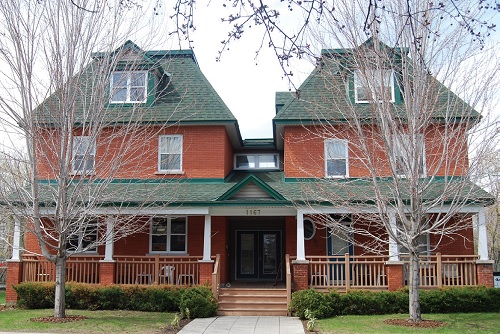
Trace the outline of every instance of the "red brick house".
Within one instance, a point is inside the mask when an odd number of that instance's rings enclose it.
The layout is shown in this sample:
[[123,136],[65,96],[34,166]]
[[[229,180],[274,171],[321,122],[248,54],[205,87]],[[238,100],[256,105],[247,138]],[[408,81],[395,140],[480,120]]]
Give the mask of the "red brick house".
[[[148,222],[147,229],[116,241],[109,238],[107,243],[69,258],[67,281],[108,284],[210,284],[221,301],[221,314],[257,314],[252,302],[244,303],[245,288],[257,295],[258,288],[271,288],[276,297],[264,289],[267,302],[259,302],[270,312],[285,313],[290,291],[311,288],[394,290],[406,285],[404,252],[390,242],[378,253],[367,251],[359,246],[364,237],[354,235],[349,242],[332,229],[321,224],[317,216],[328,215],[342,223],[354,221],[356,213],[348,206],[335,204],[310,191],[311,185],[338,178],[344,185],[336,188],[336,196],[354,203],[368,199],[373,190],[369,174],[353,149],[347,146],[353,134],[339,122],[331,122],[330,138],[318,134],[317,127],[326,123],[310,111],[310,102],[318,98],[322,85],[321,66],[317,67],[299,88],[300,93],[277,93],[273,128],[274,138],[242,140],[236,119],[203,75],[191,50],[169,51],[142,51],[129,42],[124,46],[144,56],[144,66],[138,71],[112,74],[129,76],[122,86],[110,84],[111,89],[119,90],[110,94],[110,100],[125,111],[130,103],[144,103],[144,118],[155,121],[148,123],[149,139],[138,144],[143,150],[140,160],[117,171],[94,212],[102,224],[86,236],[90,243],[100,233],[113,234],[113,225],[105,223],[115,215],[136,215],[136,206],[141,208],[141,218]],[[447,240],[434,236],[427,237],[422,255],[421,287],[428,288],[455,285],[493,285],[492,268],[486,248],[485,206],[491,204],[491,196],[470,182],[465,185],[472,201],[461,209],[460,216],[477,217],[477,245],[474,245],[473,227],[463,230],[464,240]],[[26,281],[47,281],[53,279],[53,266],[40,258],[36,238],[30,234],[22,235],[16,228],[16,242],[9,266],[7,286],[7,301],[14,301],[16,297],[11,285]],[[107,175],[97,167],[110,154],[96,143],[88,143],[79,126],[75,125],[75,135],[82,145],[94,145],[92,159],[75,164],[75,169],[92,169],[95,173],[91,179],[97,181]],[[150,101],[147,90],[159,89],[149,81],[166,76],[169,81],[168,88],[153,93],[157,98]],[[54,177],[43,159],[40,163],[41,182],[49,187]],[[467,150],[451,169],[459,177],[467,167]],[[444,189],[446,170],[436,172],[436,185],[429,197]],[[426,134],[425,142],[435,142],[442,128],[438,121]],[[402,98],[398,86],[390,79],[394,105]],[[363,109],[361,90],[355,90],[354,105]],[[429,167],[440,150],[424,152]],[[53,202],[42,194],[42,200],[47,200],[45,215],[53,214]],[[239,301],[239,311],[223,298]],[[99,136],[114,136],[110,128]],[[381,167],[381,178],[389,173]],[[334,101],[328,103],[344,103],[345,98]],[[428,214],[440,214],[438,208]],[[22,236],[25,250],[20,250]],[[329,153],[333,146],[337,154]],[[374,152],[383,158],[384,152]],[[240,297],[230,297],[231,291]],[[446,202],[440,209],[446,210]]]

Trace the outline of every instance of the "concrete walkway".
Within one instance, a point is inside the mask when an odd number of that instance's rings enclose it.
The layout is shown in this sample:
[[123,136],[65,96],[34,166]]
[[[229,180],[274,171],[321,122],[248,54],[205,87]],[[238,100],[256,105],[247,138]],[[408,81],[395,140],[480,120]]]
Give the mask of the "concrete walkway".
[[222,317],[204,318],[198,318],[193,320],[182,329],[178,334],[267,334],[305,334],[302,323],[298,318],[281,316],[220,316]]

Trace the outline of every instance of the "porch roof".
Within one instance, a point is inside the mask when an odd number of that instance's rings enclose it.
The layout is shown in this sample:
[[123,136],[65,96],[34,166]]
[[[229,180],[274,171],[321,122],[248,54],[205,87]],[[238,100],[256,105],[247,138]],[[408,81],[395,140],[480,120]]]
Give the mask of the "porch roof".
[[[151,206],[159,207],[166,206],[222,206],[245,205],[280,206],[289,206],[294,204],[329,205],[339,206],[357,204],[369,205],[374,203],[376,188],[391,203],[395,197],[394,179],[381,179],[374,181],[370,179],[346,179],[342,180],[320,179],[285,179],[283,171],[251,172],[232,172],[226,179],[137,180],[125,179],[109,181],[99,180],[72,184],[68,190],[72,199],[75,203],[88,203],[93,200],[100,207],[109,207],[118,206],[122,207]],[[467,179],[457,178],[447,179],[435,178],[427,183],[423,199],[430,206],[436,206],[432,202],[442,195],[446,204],[455,203],[484,206],[492,204],[494,200],[491,195]],[[55,182],[45,181],[40,183],[40,200],[45,207],[53,207],[56,202],[52,195],[57,186]],[[243,198],[239,196],[234,196],[251,180],[261,189],[261,193],[269,196]],[[409,200],[409,193],[403,193],[403,198]],[[407,181],[398,179],[399,183]]]

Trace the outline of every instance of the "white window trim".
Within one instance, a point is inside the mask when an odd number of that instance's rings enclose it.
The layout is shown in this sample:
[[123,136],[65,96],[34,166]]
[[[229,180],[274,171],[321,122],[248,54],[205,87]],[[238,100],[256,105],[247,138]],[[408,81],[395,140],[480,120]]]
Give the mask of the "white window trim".
[[[363,86],[357,83],[360,83],[360,79],[358,77],[360,74],[360,70],[358,69],[354,71],[354,87],[355,99],[355,103],[363,104],[367,104],[373,101],[367,100],[360,100],[358,97],[358,87],[362,87]],[[395,89],[394,72],[391,70],[386,69],[382,69],[382,71],[390,71],[390,79],[389,77],[390,82],[389,82],[391,89],[391,97],[390,101],[386,101],[394,103],[395,101]],[[381,102],[383,101],[379,101],[377,102]]]
[[[427,176],[426,171],[426,151],[425,138],[424,134],[419,134],[422,138],[422,157],[423,155],[422,164],[423,164],[422,169],[422,175],[420,175],[420,178],[424,178]],[[397,139],[398,141],[397,135],[393,135],[392,137],[393,143],[393,158],[397,168],[397,156],[398,158],[397,151],[397,146],[398,144]],[[395,175],[399,178],[406,178],[406,175],[401,174],[397,174]],[[407,137],[409,138],[409,134],[402,134],[402,136]]]
[[[71,169],[71,175],[94,175],[95,173],[96,157],[96,139],[91,137],[92,136],[73,136],[72,152]],[[79,170],[75,169],[75,161],[76,151],[74,146],[74,142],[76,138],[85,138],[89,139],[89,143],[93,143],[91,145],[92,151],[90,152],[87,147],[86,149],[85,147],[85,154],[83,155],[93,156],[93,164],[92,169],[87,170],[83,169],[84,170]],[[84,162],[84,166],[85,168],[85,164]]]
[[[168,217],[154,217],[157,218],[167,219],[167,230],[166,237],[167,235],[166,247],[166,251],[153,251],[152,246],[153,228],[154,218],[150,219],[149,243],[149,254],[177,254],[186,255],[188,250],[188,216],[178,216],[172,217]],[[170,251],[171,243],[170,245],[171,229],[171,224],[172,218],[185,218],[185,251]]]
[[[325,176],[328,178],[348,178],[349,176],[349,149],[348,140],[335,138],[330,138],[332,139],[325,139],[324,144],[324,166]],[[345,144],[345,149],[346,171],[345,175],[328,175],[328,144],[331,142],[340,142],[344,144]]]
[[[183,135],[160,135],[158,139],[158,171],[154,174],[184,174],[183,169]],[[180,149],[180,164],[179,169],[161,169],[161,157],[162,153],[160,149],[161,147],[161,142],[162,138],[167,138],[167,137],[171,138],[176,137],[176,138],[180,138],[181,142]],[[166,154],[170,154],[168,153],[163,153]]]
[[[257,153],[254,153],[250,154],[234,154],[233,161],[233,168],[236,170],[278,170],[280,165],[279,154],[275,153],[265,153],[261,154]],[[255,163],[256,167],[237,167],[237,157],[240,156],[253,156],[255,159]],[[277,163],[276,167],[259,167],[259,156],[269,156],[276,157],[276,161]]]
[[[146,71],[116,71],[112,73],[110,81],[110,103],[115,104],[131,103],[132,104],[144,103],[147,101],[148,91],[148,72]],[[134,73],[144,73],[145,75],[144,90],[144,99],[140,101],[131,101],[130,98],[131,84],[130,86],[131,74]],[[126,100],[113,100],[114,93],[114,89],[113,76],[116,73],[126,73],[127,75],[127,85],[126,83],[127,95]]]

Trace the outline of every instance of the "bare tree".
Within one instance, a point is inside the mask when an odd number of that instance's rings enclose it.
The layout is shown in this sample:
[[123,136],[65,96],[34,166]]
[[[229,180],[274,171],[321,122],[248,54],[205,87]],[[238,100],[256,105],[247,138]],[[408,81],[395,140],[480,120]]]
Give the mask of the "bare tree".
[[[56,266],[55,317],[65,317],[65,302],[66,260],[72,255],[84,252],[144,229],[148,222],[139,205],[133,214],[120,215],[121,210],[126,210],[133,198],[144,208],[152,201],[154,189],[139,189],[127,183],[111,189],[109,185],[115,178],[132,179],[140,173],[148,159],[157,159],[157,151],[145,147],[156,139],[169,120],[153,125],[158,119],[148,111],[151,104],[168,89],[180,102],[183,96],[169,88],[168,75],[162,67],[168,66],[164,59],[151,57],[126,39],[143,28],[142,35],[151,43],[157,42],[154,37],[163,34],[147,35],[145,8],[118,1],[53,1],[18,0],[0,2],[0,50],[2,85],[3,94],[0,99],[2,123],[8,135],[6,153],[9,157],[25,156],[26,160],[12,160],[11,166],[27,166],[22,180],[6,183],[9,191],[2,191],[2,205],[16,216],[19,224],[26,222],[25,231],[35,235],[40,247],[40,253]],[[103,213],[111,202],[116,210],[105,218]],[[12,153],[16,149],[26,153],[21,155]],[[171,185],[171,196],[175,196],[175,186]],[[163,198],[164,205],[170,201]]]
[[[424,245],[422,237],[433,234],[440,241],[431,247],[458,239],[470,245],[470,236],[462,232],[472,227],[472,220],[462,210],[470,205],[487,205],[493,198],[470,181],[471,174],[499,133],[490,129],[493,123],[489,115],[489,101],[498,91],[498,58],[491,55],[499,51],[486,42],[483,49],[470,42],[468,32],[442,18],[441,12],[453,10],[454,2],[447,3],[438,11],[428,2],[393,1],[376,10],[365,2],[335,1],[335,11],[324,14],[321,26],[313,32],[324,45],[339,48],[324,50],[315,70],[285,108],[300,108],[310,116],[301,119],[308,134],[290,138],[287,144],[292,150],[296,142],[321,139],[325,144],[325,160],[302,158],[294,162],[303,175],[315,178],[315,182],[307,182],[302,185],[308,196],[304,200],[313,210],[319,203],[329,203],[337,208],[345,208],[353,217],[350,224],[344,224],[334,216],[321,215],[324,224],[340,235],[358,237],[355,242],[367,252],[387,254],[396,247],[407,250],[409,259],[410,321],[421,321],[419,290],[419,256]],[[472,19],[482,12],[471,7],[468,13]],[[285,159],[294,160],[294,151],[288,156],[285,147]],[[475,155],[467,154],[471,147]],[[372,22],[367,30],[366,21]]]
[[[231,0],[202,2],[191,0],[156,0],[155,11],[166,10],[168,15],[174,22],[171,34],[176,35],[180,41],[196,44],[191,34],[196,30],[198,19],[196,6],[219,6],[221,22],[227,25],[227,34],[221,37],[221,47],[217,59],[220,59],[224,51],[237,42],[253,32],[261,36],[260,43],[254,47],[257,58],[262,48],[271,47],[286,76],[294,75],[288,68],[290,59],[316,55],[314,45],[307,37],[308,30],[318,24],[326,23],[331,20],[343,21],[342,2],[315,0],[306,1],[298,0],[275,1],[247,0]],[[355,1],[352,5],[361,9],[356,28],[370,36],[375,27],[395,13],[410,20],[426,23],[426,15],[451,22],[477,41],[479,45],[484,45],[486,39],[495,28],[494,20],[483,15],[478,21],[477,13],[471,14],[470,9],[489,15],[499,11],[499,5],[494,1],[475,0],[466,2],[452,0],[427,2],[427,6],[416,11],[414,6],[420,1],[408,1],[395,11],[392,1]],[[419,42],[420,37],[416,31],[412,38],[415,43]],[[347,26],[338,25],[338,32],[351,25],[347,22]]]

